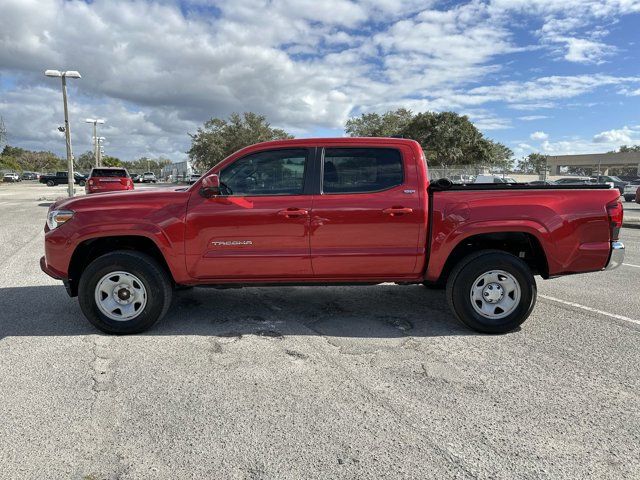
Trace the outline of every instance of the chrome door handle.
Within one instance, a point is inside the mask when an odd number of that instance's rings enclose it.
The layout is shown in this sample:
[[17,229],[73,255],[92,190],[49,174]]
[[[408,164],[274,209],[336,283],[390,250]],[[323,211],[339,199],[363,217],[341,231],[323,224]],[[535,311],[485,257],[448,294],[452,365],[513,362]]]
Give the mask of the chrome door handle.
[[287,218],[297,218],[302,217],[310,215],[309,214],[308,210],[295,208],[288,208],[290,209],[282,210],[277,212],[278,215],[283,216]]
[[404,207],[390,207],[392,208],[387,208],[382,210],[383,213],[389,215],[394,216],[412,213],[413,209],[412,208]]

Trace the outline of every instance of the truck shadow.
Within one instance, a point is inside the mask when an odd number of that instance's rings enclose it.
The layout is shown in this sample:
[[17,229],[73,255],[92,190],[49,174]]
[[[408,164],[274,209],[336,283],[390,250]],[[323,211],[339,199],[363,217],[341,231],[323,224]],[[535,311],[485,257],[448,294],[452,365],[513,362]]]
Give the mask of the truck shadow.
[[[378,285],[366,287],[353,286],[337,287],[272,287],[217,290],[209,288],[198,288],[174,293],[173,303],[167,315],[143,335],[190,335],[227,337],[253,334],[278,337],[290,335],[318,335],[336,337],[371,338],[389,338],[470,335],[476,334],[458,323],[449,311],[443,291],[430,291],[421,286]],[[84,317],[76,299],[68,298],[62,285],[0,288],[0,339],[9,336],[53,336],[100,334]]]

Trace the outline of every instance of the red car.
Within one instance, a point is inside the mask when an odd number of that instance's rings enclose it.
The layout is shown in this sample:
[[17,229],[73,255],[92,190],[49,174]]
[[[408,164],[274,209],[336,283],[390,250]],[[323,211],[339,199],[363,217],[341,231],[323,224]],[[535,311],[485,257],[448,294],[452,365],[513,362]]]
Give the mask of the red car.
[[571,274],[599,271],[621,265],[625,247],[618,239],[624,215],[617,190],[605,185],[452,184],[449,180],[429,181],[425,156],[417,141],[391,138],[334,138],[283,140],[258,144],[242,149],[220,162],[191,187],[80,197],[58,201],[50,207],[45,232],[45,255],[41,260],[42,271],[64,283],[70,296],[78,296],[82,312],[101,331],[120,334],[144,331],[165,314],[170,307],[173,288],[183,286],[229,286],[371,284],[381,283],[446,285],[446,295],[454,315],[467,326],[480,332],[501,333],[517,328],[530,314],[536,301],[536,274],[545,279]]
[[85,185],[85,190],[87,194],[105,192],[122,191],[133,190],[134,186],[133,182],[126,169],[113,167],[93,168]]

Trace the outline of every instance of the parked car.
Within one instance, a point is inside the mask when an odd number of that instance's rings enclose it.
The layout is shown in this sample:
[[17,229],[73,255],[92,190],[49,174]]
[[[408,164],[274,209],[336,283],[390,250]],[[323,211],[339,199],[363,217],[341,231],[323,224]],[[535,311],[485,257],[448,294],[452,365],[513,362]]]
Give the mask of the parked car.
[[571,177],[565,177],[555,180],[555,184],[560,185],[580,185],[587,184],[591,183],[589,177],[573,176]]
[[[50,174],[40,175],[39,182],[51,187],[52,186],[68,183],[68,171],[59,171],[54,174]],[[77,172],[74,172],[74,183],[80,186],[85,186],[87,177]]]
[[623,192],[623,196],[626,202],[630,202],[635,201],[637,191],[640,186],[640,178],[638,178],[629,182],[624,188]]
[[453,183],[462,184],[474,183],[476,176],[474,175],[458,174],[460,175],[452,175],[448,177]]
[[189,184],[193,184],[197,182],[200,179],[201,175],[199,174],[194,174],[191,174],[188,181]]
[[487,174],[481,174],[476,176],[474,183],[517,183],[516,180],[511,177],[505,177],[501,175]]
[[14,183],[22,181],[20,175],[14,172],[8,172],[3,175],[3,182],[6,183]]
[[92,169],[85,185],[85,190],[87,194],[103,192],[122,191],[133,190],[134,186],[133,182],[126,169],[113,167],[101,167]]
[[620,195],[624,195],[624,187],[629,183],[622,180],[616,176],[601,175],[599,176],[593,176],[590,180],[595,183],[607,184],[611,184],[613,187],[619,189]]
[[157,181],[155,174],[156,173],[150,172],[146,172],[142,174],[142,183],[156,183]]
[[21,175],[22,180],[38,180],[39,178],[39,174],[36,172],[30,172],[26,171],[22,173],[22,177]]
[[41,270],[64,283],[70,296],[78,296],[81,309],[90,322],[105,332],[122,334],[145,331],[171,307],[172,287],[193,286],[239,287],[253,285],[373,284],[382,283],[446,285],[446,295],[454,315],[468,327],[485,333],[501,333],[515,329],[531,314],[536,298],[535,274],[545,278],[614,268],[622,262],[625,246],[618,240],[624,214],[617,193],[601,185],[542,185],[533,190],[526,184],[456,185],[445,179],[430,183],[421,146],[413,140],[390,138],[285,139],[246,147],[215,166],[191,187],[83,196],[55,201],[49,208],[45,230],[45,255],[41,260]]
[[530,185],[552,185],[556,184],[554,181],[550,180],[537,180],[528,182],[526,182]]

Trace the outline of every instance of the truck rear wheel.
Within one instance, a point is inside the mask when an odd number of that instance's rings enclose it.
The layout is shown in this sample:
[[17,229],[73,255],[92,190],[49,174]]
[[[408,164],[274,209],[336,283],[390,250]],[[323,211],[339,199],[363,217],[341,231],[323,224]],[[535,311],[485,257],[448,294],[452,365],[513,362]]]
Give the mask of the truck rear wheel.
[[51,180],[48,180],[46,183],[47,186],[51,187],[55,186],[55,182]]
[[106,333],[117,334],[125,334],[138,333],[146,330],[166,314],[171,302],[172,290],[169,276],[156,260],[149,256],[139,252],[122,250],[103,255],[92,261],[82,274],[79,284],[78,293],[80,306],[86,318],[95,326]]
[[447,281],[446,296],[452,310],[458,319],[473,330],[484,333],[505,333],[513,330],[523,323],[530,314],[535,304],[537,293],[536,283],[532,273],[527,264],[516,256],[497,250],[483,250],[470,255],[462,259],[453,270]]

